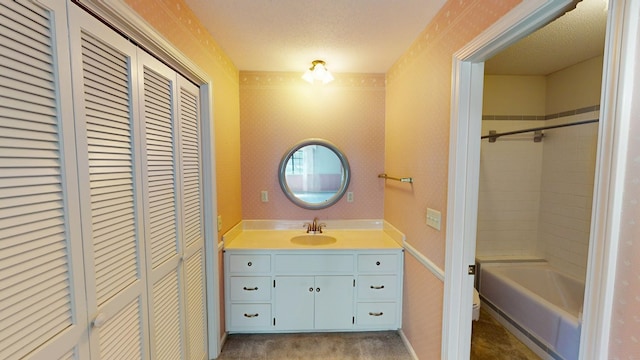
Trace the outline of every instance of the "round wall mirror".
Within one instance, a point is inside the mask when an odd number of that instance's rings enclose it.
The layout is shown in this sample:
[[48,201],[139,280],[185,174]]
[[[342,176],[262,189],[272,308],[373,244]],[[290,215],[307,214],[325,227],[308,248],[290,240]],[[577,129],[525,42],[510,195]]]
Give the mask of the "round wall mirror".
[[328,207],[336,203],[346,192],[350,179],[350,168],[346,156],[334,144],[322,139],[306,139],[295,145],[283,155],[279,168],[279,183],[285,195],[295,204],[306,209],[320,209]]

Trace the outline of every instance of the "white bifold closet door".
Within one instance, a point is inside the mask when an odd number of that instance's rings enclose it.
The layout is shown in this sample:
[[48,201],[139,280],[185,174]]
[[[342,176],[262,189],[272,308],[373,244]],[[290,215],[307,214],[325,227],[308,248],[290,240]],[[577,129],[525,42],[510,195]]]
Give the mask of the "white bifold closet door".
[[206,351],[204,268],[204,255],[201,166],[200,158],[199,89],[159,61],[140,49],[138,55],[138,73],[143,79],[139,89],[142,143],[141,152],[143,183],[144,224],[147,243],[147,266],[150,312],[151,358],[156,359],[204,359]]
[[91,359],[134,359],[149,358],[148,307],[146,283],[145,240],[142,207],[143,202],[141,160],[135,150],[142,145],[136,119],[138,115],[136,68],[137,47],[75,6],[70,6],[70,33],[76,136],[84,245],[88,308],[91,323],[90,338]]
[[78,199],[70,68],[67,29],[66,5],[64,1],[51,0],[27,1],[0,0],[0,359],[87,359],[89,355],[86,329],[88,325],[86,308],[81,230]]
[[90,341],[92,359],[205,359],[206,350],[203,219],[200,143],[199,89],[166,66],[102,24],[74,6],[70,16],[76,121],[83,230],[85,241],[85,255],[89,314],[93,322]]

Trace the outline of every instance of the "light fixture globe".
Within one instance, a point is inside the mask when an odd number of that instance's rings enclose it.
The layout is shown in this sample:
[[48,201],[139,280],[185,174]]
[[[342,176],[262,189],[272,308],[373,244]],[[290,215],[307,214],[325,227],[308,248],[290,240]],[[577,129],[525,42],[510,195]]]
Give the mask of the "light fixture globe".
[[334,80],[334,78],[331,73],[327,70],[325,61],[321,60],[314,60],[311,67],[308,69],[302,77],[304,80],[312,84],[316,81],[321,81],[324,85]]

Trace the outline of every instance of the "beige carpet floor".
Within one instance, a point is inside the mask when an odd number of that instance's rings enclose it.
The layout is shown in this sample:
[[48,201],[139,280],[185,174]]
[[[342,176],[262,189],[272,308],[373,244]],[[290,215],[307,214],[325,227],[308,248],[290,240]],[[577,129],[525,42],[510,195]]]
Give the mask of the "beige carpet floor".
[[470,360],[540,360],[538,356],[510,333],[497,321],[487,312],[481,307],[480,317],[478,321],[474,321],[472,327],[471,355]]
[[[233,334],[228,336],[218,360],[354,360],[412,360],[411,355],[405,347],[398,333],[393,331],[383,332],[325,333],[269,334]],[[540,358],[511,334],[485,311],[481,310],[480,320],[473,323],[470,360],[539,360]]]
[[384,332],[327,333],[266,334],[233,334],[228,336],[218,360],[237,360],[242,359],[277,360],[362,360],[369,359],[392,360],[411,360],[412,358],[397,332],[386,331]]

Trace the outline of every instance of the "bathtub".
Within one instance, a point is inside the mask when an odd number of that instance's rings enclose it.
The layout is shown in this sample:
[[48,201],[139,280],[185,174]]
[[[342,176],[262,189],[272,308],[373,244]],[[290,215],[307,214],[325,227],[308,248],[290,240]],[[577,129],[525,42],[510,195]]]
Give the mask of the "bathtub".
[[[580,322],[584,293],[584,283],[555,271],[545,262],[530,262],[488,263],[482,262],[480,267],[479,291],[484,302],[500,316],[518,330],[522,334],[514,334],[522,339],[523,334],[529,341],[523,342],[537,345],[539,349],[532,349],[544,358],[573,360],[578,358],[580,335]],[[540,354],[541,349],[544,353]]]

